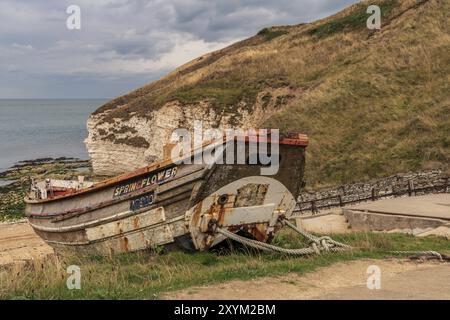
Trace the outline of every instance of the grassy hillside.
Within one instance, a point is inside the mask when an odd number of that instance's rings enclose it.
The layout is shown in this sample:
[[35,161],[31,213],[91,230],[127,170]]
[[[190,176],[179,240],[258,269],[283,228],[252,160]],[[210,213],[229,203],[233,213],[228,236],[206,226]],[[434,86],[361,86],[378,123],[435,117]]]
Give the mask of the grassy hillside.
[[373,32],[366,28],[368,2],[359,3],[331,17],[311,24],[266,28],[253,37],[216,52],[201,57],[177,69],[166,77],[110,102],[95,112],[107,121],[117,118],[126,118],[133,114],[144,116],[170,101],[177,100],[184,104],[193,104],[208,100],[218,113],[234,113],[238,104],[251,108],[256,103],[258,94],[274,88],[288,88],[293,93],[281,96],[264,95],[263,100],[276,106],[276,113],[259,126],[277,128],[288,131],[300,131],[310,135],[311,143],[308,151],[307,178],[309,185],[317,186],[356,181],[412,170],[438,167],[447,169],[450,162],[450,2],[443,0],[386,0],[369,2],[380,4],[382,11],[382,30]]

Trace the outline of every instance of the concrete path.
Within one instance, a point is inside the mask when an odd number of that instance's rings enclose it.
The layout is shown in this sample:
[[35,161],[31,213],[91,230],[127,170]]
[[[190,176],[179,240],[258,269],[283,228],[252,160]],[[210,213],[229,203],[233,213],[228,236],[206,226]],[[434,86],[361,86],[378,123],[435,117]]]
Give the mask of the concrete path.
[[[274,277],[268,277],[247,281],[238,280],[201,287],[195,287],[165,294],[162,299],[204,299],[217,300],[221,299],[230,300],[267,300],[342,299],[361,300],[384,299],[441,299],[450,300],[450,265],[443,263],[417,263],[399,260],[360,260],[351,262],[335,264],[329,267],[321,268],[316,271],[302,275],[290,274]],[[371,290],[367,288],[368,276],[368,268],[375,265],[379,267],[380,272],[380,289]]]
[[443,219],[450,221],[450,194],[435,194],[433,195],[429,195],[413,197],[406,197],[387,199],[371,202],[364,203],[352,206],[347,206],[346,209],[367,210],[370,212],[398,214],[401,215]]
[[338,289],[320,297],[320,299],[329,300],[329,299],[336,300],[396,300],[400,299],[411,300],[426,300],[441,299],[450,300],[450,265],[435,266],[429,266],[422,268],[417,268],[403,271],[395,275],[386,277],[383,282],[383,276],[380,290],[368,290],[366,285],[361,285]]
[[313,233],[330,235],[335,234],[339,234],[352,232],[352,230],[350,229],[346,219],[343,214],[330,213],[332,214],[320,214],[316,216],[299,217],[295,219],[297,226],[309,232],[313,232]]

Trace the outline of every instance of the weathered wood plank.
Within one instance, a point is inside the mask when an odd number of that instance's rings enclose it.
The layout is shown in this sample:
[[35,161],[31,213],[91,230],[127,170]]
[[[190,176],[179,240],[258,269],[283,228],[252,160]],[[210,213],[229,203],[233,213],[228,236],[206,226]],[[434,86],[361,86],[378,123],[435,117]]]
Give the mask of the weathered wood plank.
[[140,214],[116,221],[108,223],[95,227],[86,229],[87,237],[89,241],[93,241],[97,240],[111,237],[129,232],[134,230],[138,230],[149,226],[164,222],[166,220],[165,215],[164,208],[160,207],[159,208],[153,209]]

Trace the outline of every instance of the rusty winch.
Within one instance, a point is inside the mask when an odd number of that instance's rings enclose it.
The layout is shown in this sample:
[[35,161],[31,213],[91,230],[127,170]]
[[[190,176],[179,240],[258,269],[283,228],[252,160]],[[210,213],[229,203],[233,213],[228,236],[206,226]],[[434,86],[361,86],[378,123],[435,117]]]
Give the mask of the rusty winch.
[[255,176],[241,179],[233,182],[221,188],[190,209],[186,214],[186,223],[191,235],[194,244],[197,250],[206,250],[226,239],[223,235],[217,232],[218,228],[225,229],[233,233],[244,233],[261,242],[268,242],[282,226],[280,219],[291,216],[295,206],[295,199],[283,184],[276,180],[268,177]]

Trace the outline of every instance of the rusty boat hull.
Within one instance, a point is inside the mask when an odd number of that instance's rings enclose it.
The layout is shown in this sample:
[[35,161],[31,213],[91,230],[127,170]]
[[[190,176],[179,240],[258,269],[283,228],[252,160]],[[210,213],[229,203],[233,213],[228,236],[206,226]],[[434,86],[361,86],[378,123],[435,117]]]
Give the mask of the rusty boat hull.
[[[206,250],[224,240],[211,229],[211,225],[219,225],[235,232],[244,232],[256,239],[262,241],[269,241],[278,228],[274,213],[278,215],[290,215],[295,207],[295,200],[302,186],[305,161],[305,149],[309,141],[305,135],[290,135],[279,140],[280,163],[278,172],[272,176],[260,176],[262,164],[177,164],[169,159],[132,172],[79,189],[69,186],[59,187],[47,185],[45,198],[28,195],[25,200],[27,217],[35,232],[57,251],[107,255],[136,251],[163,245],[178,244],[191,249]],[[223,141],[225,151],[228,142]],[[190,157],[195,158],[195,151]],[[246,156],[250,153],[247,147]]]

